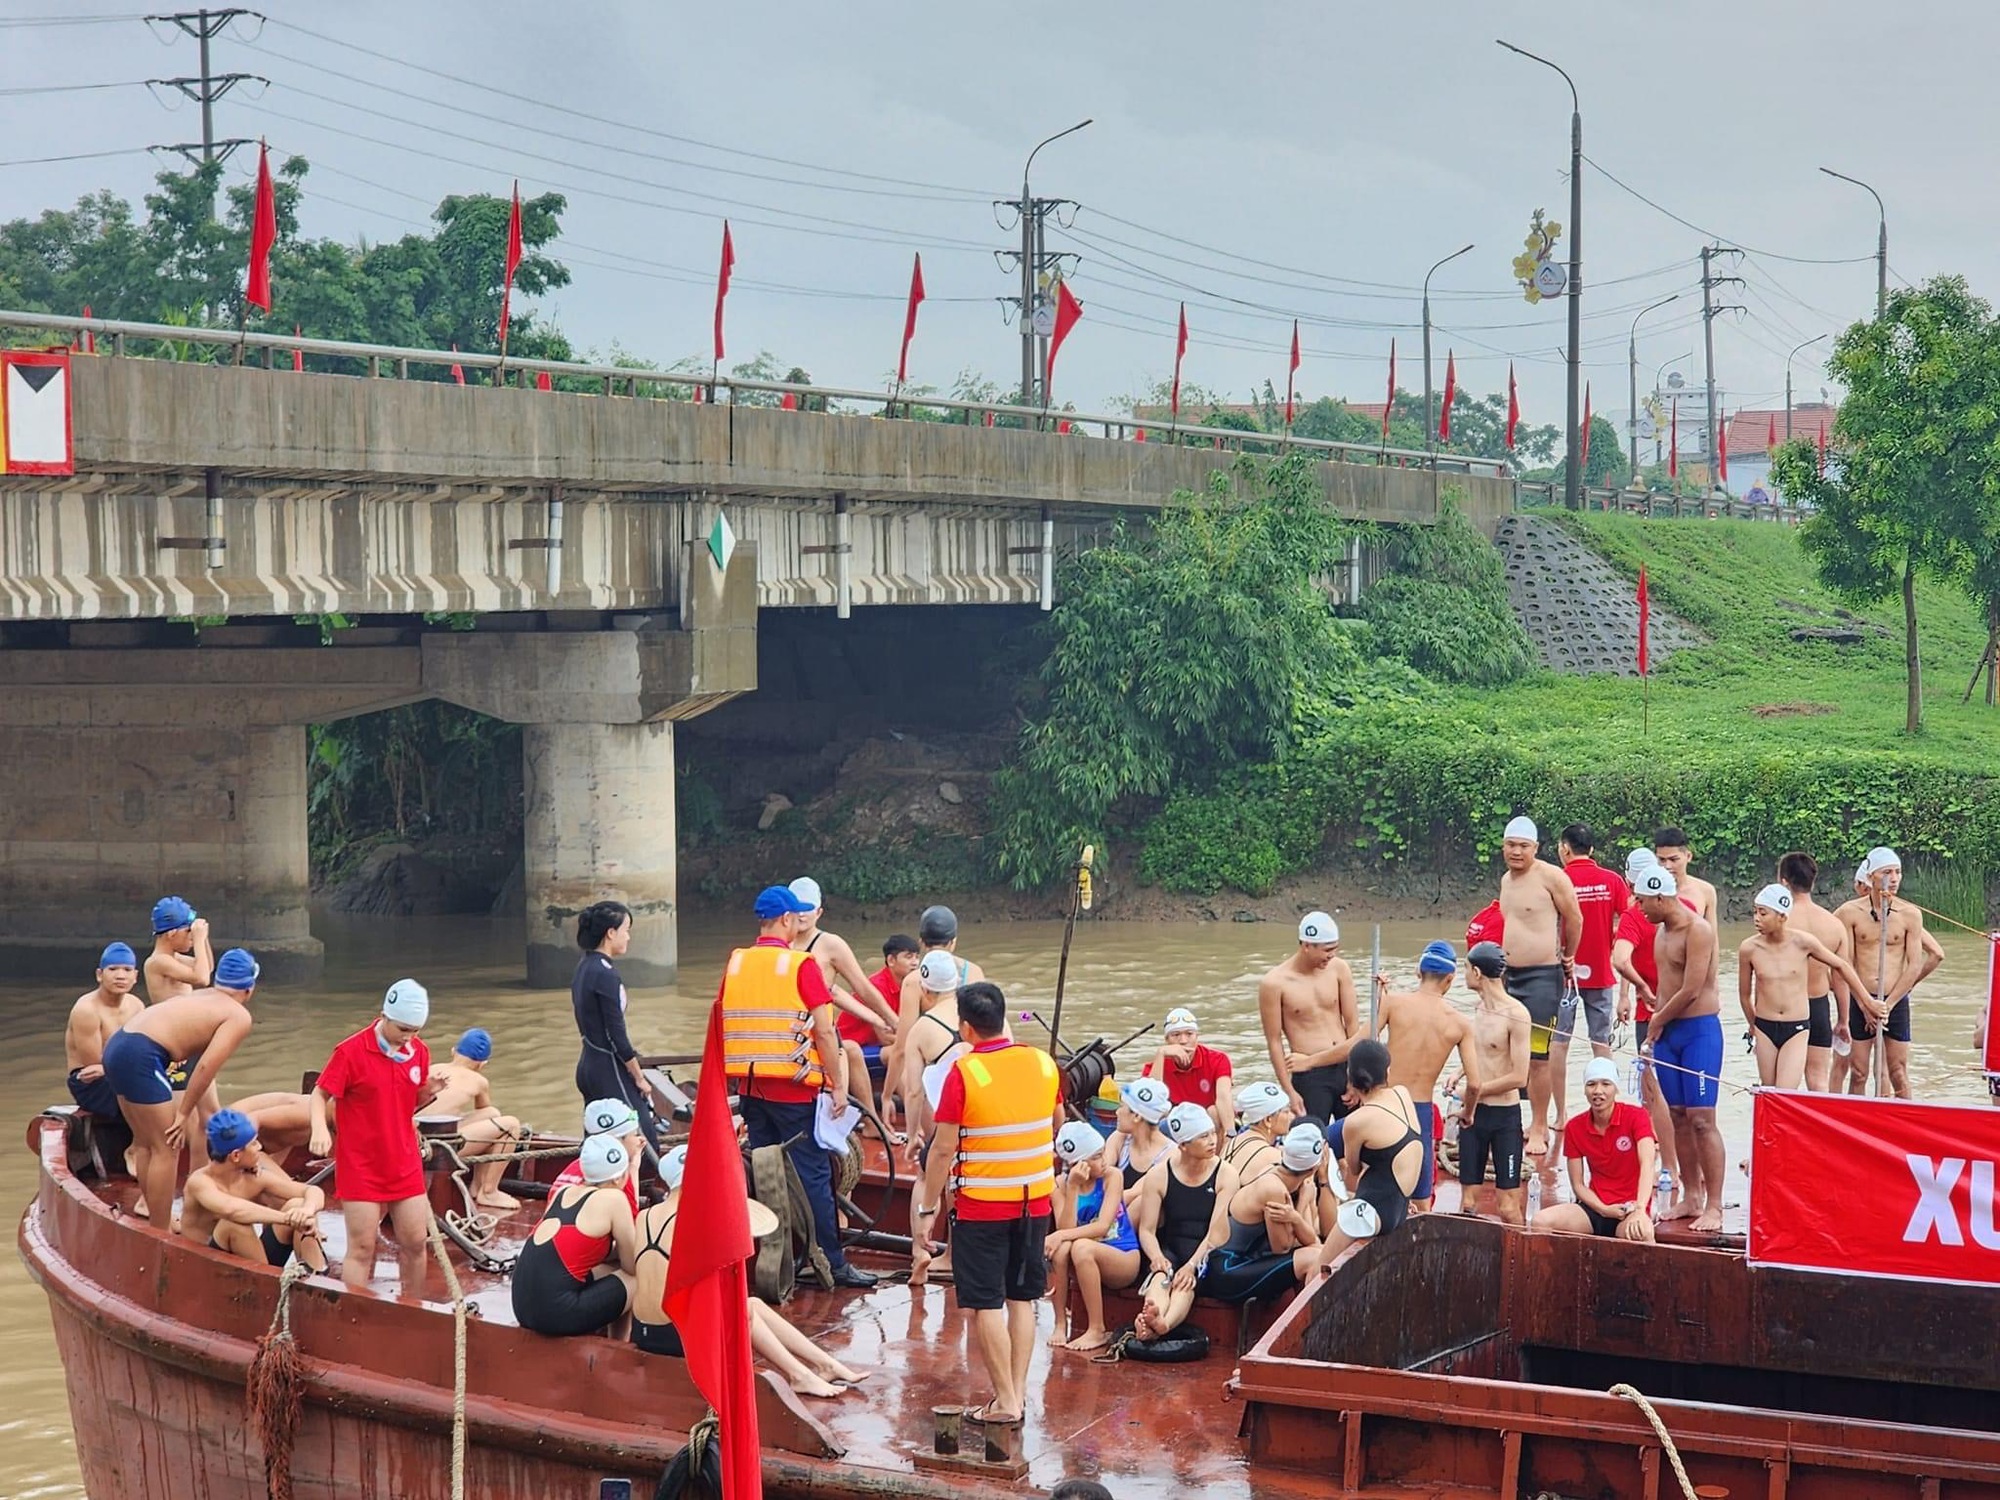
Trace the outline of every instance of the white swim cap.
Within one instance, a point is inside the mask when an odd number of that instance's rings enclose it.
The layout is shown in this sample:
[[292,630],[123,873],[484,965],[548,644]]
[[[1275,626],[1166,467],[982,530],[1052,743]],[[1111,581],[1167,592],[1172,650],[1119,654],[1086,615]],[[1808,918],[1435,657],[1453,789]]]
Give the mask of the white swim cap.
[[629,1166],[629,1158],[621,1139],[610,1135],[596,1135],[585,1139],[579,1154],[579,1166],[585,1182],[595,1185],[614,1181],[624,1176]]
[[624,1136],[639,1129],[639,1121],[636,1109],[622,1099],[606,1098],[590,1102],[584,1109],[582,1133],[587,1137],[602,1134]]
[[1525,816],[1516,816],[1507,823],[1502,837],[1509,840],[1525,840],[1539,844],[1539,831],[1533,820]]
[[1678,894],[1677,883],[1672,873],[1664,867],[1656,864],[1642,871],[1633,887],[1635,895],[1642,897],[1672,897]]
[[1170,1035],[1177,1031],[1199,1031],[1196,1018],[1191,1010],[1185,1007],[1176,1007],[1167,1014],[1162,1030],[1164,1035]]
[[1065,1124],[1055,1139],[1054,1147],[1057,1158],[1066,1166],[1072,1166],[1102,1151],[1106,1140],[1092,1126],[1080,1121],[1072,1121]]
[[1619,1081],[1618,1066],[1611,1058],[1593,1058],[1586,1069],[1583,1081],[1587,1084],[1594,1082],[1608,1082],[1616,1086]]
[[1886,846],[1877,846],[1869,851],[1863,864],[1871,875],[1890,869],[1902,869],[1902,861],[1895,850]]
[[1122,1086],[1120,1090],[1120,1102],[1144,1121],[1157,1125],[1165,1118],[1171,1106],[1170,1097],[1165,1085],[1157,1079],[1141,1077]]
[[1244,1124],[1255,1125],[1286,1108],[1289,1101],[1283,1090],[1273,1082],[1259,1081],[1248,1085],[1236,1094],[1235,1099],[1239,1114]]
[[662,1158],[660,1172],[662,1181],[668,1192],[678,1190],[683,1182],[688,1151],[686,1144],[681,1144],[670,1149]]
[[387,991],[382,1004],[382,1013],[385,1018],[404,1026],[420,1028],[427,1023],[430,1006],[429,996],[425,988],[412,978],[397,980]]
[[1644,870],[1657,864],[1657,857],[1651,848],[1642,847],[1631,851],[1625,859],[1625,876],[1628,882],[1634,882]]
[[1162,1127],[1165,1134],[1177,1145],[1184,1145],[1204,1135],[1213,1135],[1215,1128],[1214,1121],[1207,1110],[1193,1103],[1182,1103],[1173,1107],[1165,1117]]
[[1281,1158],[1285,1169],[1297,1172],[1310,1172],[1316,1170],[1327,1149],[1325,1136],[1316,1123],[1309,1119],[1293,1125],[1281,1139]]
[[1780,915],[1788,916],[1792,907],[1793,899],[1788,887],[1778,883],[1772,883],[1760,890],[1752,905],[1773,911]]
[[960,972],[958,961],[949,953],[940,949],[925,954],[919,967],[920,985],[925,991],[936,994],[953,993],[960,987]]
[[793,895],[813,908],[823,908],[823,894],[817,880],[803,876],[791,881],[789,888]]
[[1322,911],[1314,911],[1301,920],[1299,931],[1300,943],[1318,946],[1327,946],[1339,943],[1339,927],[1330,915]]

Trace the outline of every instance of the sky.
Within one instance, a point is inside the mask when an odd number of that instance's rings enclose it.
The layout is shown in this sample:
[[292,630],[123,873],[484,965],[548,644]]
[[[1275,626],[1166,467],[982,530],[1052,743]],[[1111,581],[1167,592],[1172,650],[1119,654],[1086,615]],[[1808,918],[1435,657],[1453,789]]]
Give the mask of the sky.
[[[1983,193],[2000,121],[1989,61],[2000,49],[2000,6],[1932,0],[1895,20],[1856,0],[1541,7],[1438,0],[1425,6],[1193,5],[1181,0],[983,7],[856,0],[830,5],[527,4],[512,0],[263,0],[214,42],[214,69],[259,74],[216,106],[217,136],[260,137],[313,163],[301,211],[304,231],[353,243],[418,231],[447,192],[562,192],[570,201],[555,252],[575,280],[539,303],[581,350],[671,361],[707,350],[723,215],[738,257],[727,314],[728,363],[766,351],[829,385],[879,389],[893,374],[913,251],[922,253],[927,294],[911,354],[911,380],[947,388],[962,369],[1013,385],[1021,348],[1001,304],[1019,285],[992,253],[1010,247],[1023,159],[1038,140],[1088,116],[1095,123],[1040,152],[1033,189],[1070,200],[1050,244],[1077,253],[1070,284],[1086,311],[1055,372],[1055,399],[1097,413],[1171,375],[1178,304],[1187,301],[1186,381],[1238,400],[1285,378],[1292,319],[1302,320],[1301,396],[1381,400],[1393,337],[1401,387],[1422,390],[1419,284],[1432,261],[1474,244],[1432,278],[1435,384],[1453,352],[1462,390],[1502,392],[1513,364],[1527,421],[1562,420],[1564,309],[1526,304],[1510,272],[1536,207],[1567,224],[1569,93],[1558,74],[1498,48],[1498,35],[1559,62],[1577,82],[1584,130],[1584,353],[1595,412],[1624,421],[1629,329],[1646,304],[1679,293],[1638,325],[1640,391],[1665,367],[1703,378],[1697,251],[1706,242],[1739,246],[1712,330],[1722,409],[1782,405],[1788,350],[1873,312],[1877,212],[1866,191],[1820,174],[1822,164],[1871,182],[1887,202],[1892,287],[1950,271],[1995,294],[1999,207]],[[0,217],[35,213],[104,186],[137,199],[162,161],[144,147],[200,139],[197,108],[143,81],[196,72],[195,42],[105,0],[0,0]],[[1792,361],[1799,401],[1827,386],[1820,343]]]

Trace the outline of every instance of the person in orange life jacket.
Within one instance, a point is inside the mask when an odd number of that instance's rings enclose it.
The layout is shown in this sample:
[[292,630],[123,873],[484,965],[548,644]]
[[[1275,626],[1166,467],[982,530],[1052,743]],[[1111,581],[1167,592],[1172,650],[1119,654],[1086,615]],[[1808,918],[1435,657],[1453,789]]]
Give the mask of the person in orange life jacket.
[[1157,1077],[1167,1084],[1172,1103],[1193,1103],[1209,1111],[1221,1132],[1232,1131],[1236,1121],[1231,1061],[1225,1052],[1202,1045],[1195,1015],[1186,1007],[1175,1007],[1164,1020],[1162,1045],[1141,1071],[1144,1076]]
[[961,1037],[973,1050],[956,1061],[935,1110],[936,1127],[924,1179],[912,1203],[913,1279],[928,1269],[933,1225],[948,1178],[954,1184],[957,1210],[950,1241],[958,1304],[974,1315],[976,1339],[994,1395],[980,1416],[988,1422],[1018,1423],[1024,1414],[1026,1382],[1035,1339],[1036,1305],[1047,1290],[1046,1240],[1051,1230],[1055,1135],[1062,1118],[1060,1078],[1053,1059],[1038,1049],[1006,1040],[1006,1000],[998,986],[982,981],[966,985],[957,993]]
[[[312,1091],[310,1153],[319,1158],[334,1152],[336,1194],[342,1201],[347,1243],[341,1277],[349,1288],[365,1289],[372,1279],[381,1219],[387,1214],[395,1234],[401,1289],[406,1296],[422,1295],[431,1219],[420,1139],[413,1117],[439,1089],[430,1075],[430,1056],[419,1036],[431,1006],[424,986],[407,977],[390,986],[377,1019],[336,1046]],[[339,1100],[338,1150],[328,1124],[328,1105]]]
[[816,1241],[831,1267],[837,1287],[873,1287],[877,1278],[848,1264],[840,1239],[829,1156],[814,1136],[817,1099],[824,1090],[836,1115],[847,1110],[846,1061],[834,1028],[832,997],[817,960],[791,948],[801,915],[815,910],[785,886],[770,886],[759,893],[753,908],[761,928],[755,946],[732,951],[719,991],[726,1072],[735,1083],[751,1148],[784,1144],[812,1208]]

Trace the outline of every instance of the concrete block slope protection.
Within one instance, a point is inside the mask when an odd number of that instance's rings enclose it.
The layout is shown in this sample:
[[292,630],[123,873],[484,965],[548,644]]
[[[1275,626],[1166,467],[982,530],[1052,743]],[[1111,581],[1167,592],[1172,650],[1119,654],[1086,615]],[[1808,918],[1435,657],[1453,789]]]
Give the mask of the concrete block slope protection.
[[[1637,675],[1637,603],[1634,583],[1552,519],[1519,514],[1502,522],[1496,541],[1504,556],[1510,603],[1545,667],[1574,675]],[[1674,652],[1701,642],[1699,633],[1654,602],[1649,617],[1649,649],[1654,670]]]

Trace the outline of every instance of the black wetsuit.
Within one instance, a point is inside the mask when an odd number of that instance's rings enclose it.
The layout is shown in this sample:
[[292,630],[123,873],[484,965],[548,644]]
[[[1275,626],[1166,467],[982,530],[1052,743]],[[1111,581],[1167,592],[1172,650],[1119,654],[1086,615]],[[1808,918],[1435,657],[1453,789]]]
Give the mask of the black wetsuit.
[[645,1094],[627,1070],[626,1064],[637,1055],[628,1037],[624,1013],[625,986],[612,960],[595,951],[583,955],[574,973],[572,983],[572,1007],[581,1038],[581,1046],[574,1083],[586,1104],[602,1098],[619,1098],[636,1109],[643,1132],[657,1154],[660,1148],[657,1123]]

